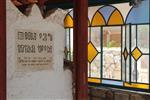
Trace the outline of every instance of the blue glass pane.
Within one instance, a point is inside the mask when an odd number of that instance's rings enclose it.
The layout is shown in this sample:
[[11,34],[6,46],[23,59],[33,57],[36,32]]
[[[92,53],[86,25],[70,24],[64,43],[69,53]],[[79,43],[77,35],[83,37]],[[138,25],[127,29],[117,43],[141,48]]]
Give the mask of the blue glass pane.
[[123,86],[123,82],[111,80],[102,80],[102,83],[105,84],[112,85]]
[[144,23],[149,23],[149,0],[146,0],[142,1],[142,2],[138,7],[132,8],[132,9],[128,16],[126,20],[126,23],[131,23],[135,24]]
[[106,21],[107,22],[110,16],[115,9],[114,7],[110,6],[107,6],[100,8],[99,11],[104,17]]

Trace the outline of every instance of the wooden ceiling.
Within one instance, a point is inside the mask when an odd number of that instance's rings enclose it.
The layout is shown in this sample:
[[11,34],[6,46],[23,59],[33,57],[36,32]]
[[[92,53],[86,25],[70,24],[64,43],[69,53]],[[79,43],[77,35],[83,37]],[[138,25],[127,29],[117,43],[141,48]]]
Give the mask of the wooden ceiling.
[[[73,1],[75,0],[46,0],[45,4],[48,9],[55,8],[57,7],[60,8],[64,9],[73,8]],[[89,6],[105,5],[111,4],[122,3],[132,1],[130,0],[88,0],[89,4]]]
[[[97,2],[97,3],[103,2],[103,3],[112,2],[112,3],[115,3],[115,2],[125,2],[125,1],[131,1],[131,0],[88,0],[90,4],[91,2],[95,2],[96,3]],[[49,4],[54,4],[54,3],[72,3],[74,0],[45,0],[45,1],[47,1]],[[41,1],[44,1],[44,0],[41,0]],[[39,0],[40,1],[40,0]]]
[[73,0],[46,0],[49,1],[47,2],[51,4],[54,3],[62,3],[69,2],[73,2]]
[[[56,8],[67,9],[73,8],[73,4],[74,0],[11,0],[14,4],[21,12],[26,13],[25,15],[28,15],[29,10],[28,12],[26,9],[29,8],[31,9],[32,6],[30,5],[37,4],[40,8],[41,12],[43,12],[44,13]],[[89,6],[92,6],[105,5],[119,3],[129,2],[132,0],[88,0]]]
[[[41,6],[45,5],[47,9],[58,8],[66,9],[71,8],[73,8],[73,1],[75,0],[11,0],[16,6],[20,6],[23,5],[36,3],[40,6]],[[88,0],[89,4],[89,6],[104,5],[112,4],[116,3],[120,3],[132,1],[133,0]]]

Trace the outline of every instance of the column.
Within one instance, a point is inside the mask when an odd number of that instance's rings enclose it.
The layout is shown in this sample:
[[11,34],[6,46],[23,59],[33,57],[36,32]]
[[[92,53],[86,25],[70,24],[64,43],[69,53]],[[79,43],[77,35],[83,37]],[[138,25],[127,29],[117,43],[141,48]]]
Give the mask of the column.
[[88,83],[87,78],[88,80],[88,73],[87,75],[88,69],[87,59],[88,51],[87,47],[88,41],[88,0],[74,0],[74,57],[73,61],[74,59],[75,77],[75,88],[76,86],[75,95],[75,100],[88,100]]
[[0,100],[6,100],[6,0],[0,0]]

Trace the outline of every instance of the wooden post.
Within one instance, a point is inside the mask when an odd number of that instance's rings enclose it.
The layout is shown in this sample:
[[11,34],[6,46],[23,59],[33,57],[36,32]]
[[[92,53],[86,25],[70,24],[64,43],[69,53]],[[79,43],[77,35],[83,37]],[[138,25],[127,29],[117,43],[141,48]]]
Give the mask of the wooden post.
[[6,100],[6,0],[0,0],[0,100]]
[[88,100],[88,84],[87,80],[88,78],[87,71],[88,67],[87,63],[88,59],[87,61],[88,49],[87,50],[88,39],[88,0],[74,0],[74,59],[75,75],[75,84],[76,90],[75,92],[76,96],[75,100]]

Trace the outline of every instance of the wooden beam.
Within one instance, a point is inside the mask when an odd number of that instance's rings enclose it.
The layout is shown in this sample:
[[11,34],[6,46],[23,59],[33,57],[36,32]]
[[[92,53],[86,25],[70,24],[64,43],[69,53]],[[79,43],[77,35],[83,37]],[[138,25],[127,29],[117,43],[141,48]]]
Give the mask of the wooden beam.
[[[45,3],[47,10],[54,8],[56,8],[69,9],[73,8],[73,1],[76,1],[74,0],[49,0]],[[120,3],[125,3],[126,1],[126,3],[132,0],[88,0],[89,6],[90,7],[91,6],[95,6],[106,5]]]
[[0,0],[0,100],[6,100],[6,0]]
[[69,2],[73,2],[73,0],[47,0],[48,3],[62,3]]
[[87,47],[88,41],[88,0],[74,0],[74,60],[73,58],[74,62],[75,72],[76,73],[75,84],[76,90],[75,92],[76,96],[75,100],[88,100],[88,83],[87,78],[88,80],[88,73],[87,75],[88,70],[87,59],[88,51]]
[[43,6],[44,4],[47,0],[38,0],[38,4],[39,6]]

